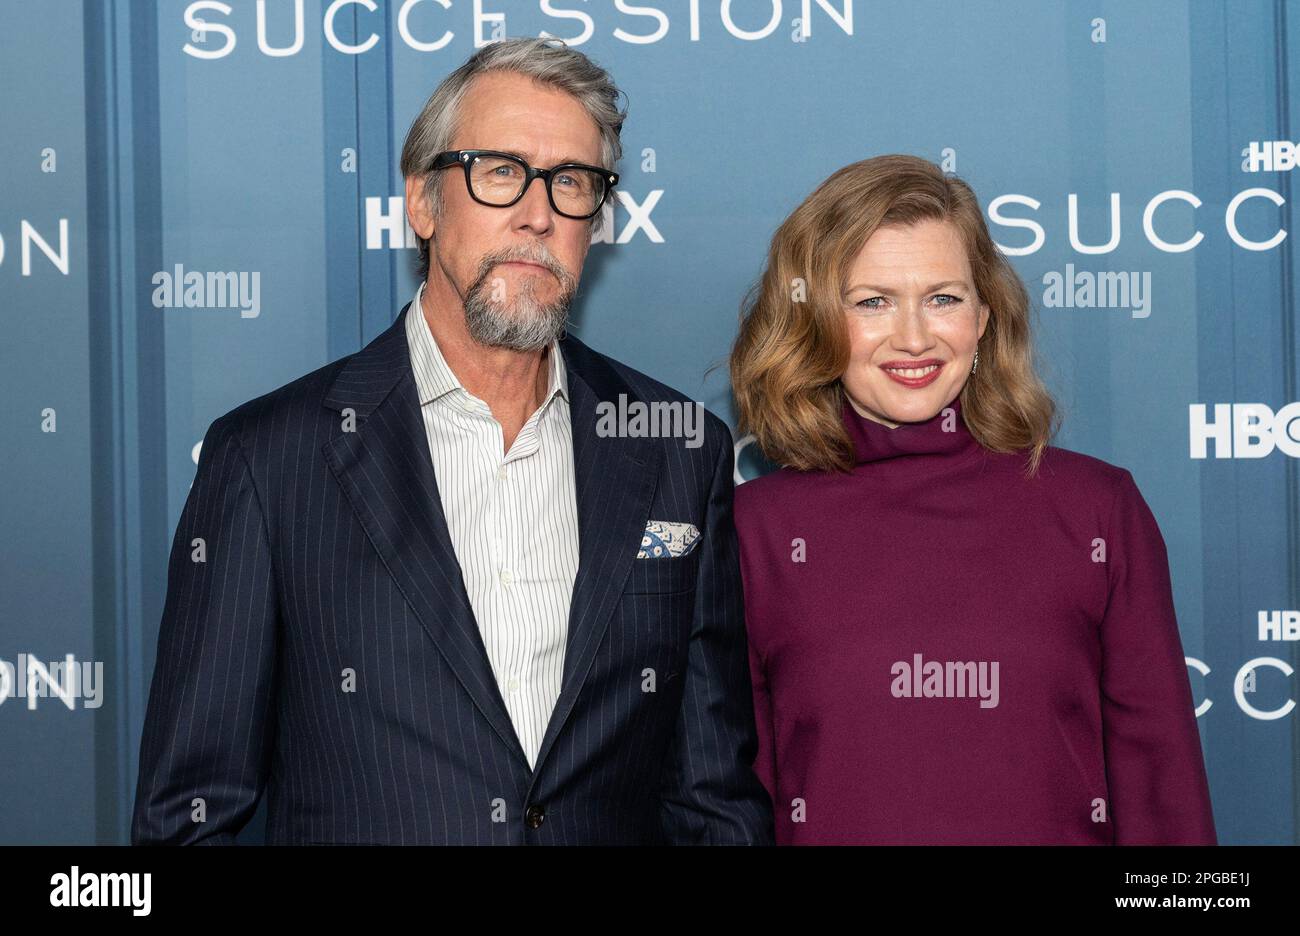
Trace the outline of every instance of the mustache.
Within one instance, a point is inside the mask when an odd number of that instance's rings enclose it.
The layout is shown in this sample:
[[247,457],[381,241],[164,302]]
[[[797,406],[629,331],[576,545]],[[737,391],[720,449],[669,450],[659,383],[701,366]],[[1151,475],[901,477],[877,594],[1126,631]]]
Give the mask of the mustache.
[[513,262],[526,262],[540,265],[554,275],[566,291],[571,288],[574,277],[543,245],[539,244],[532,248],[518,248],[492,252],[484,256],[479,265],[477,283],[485,282],[494,268],[502,263]]

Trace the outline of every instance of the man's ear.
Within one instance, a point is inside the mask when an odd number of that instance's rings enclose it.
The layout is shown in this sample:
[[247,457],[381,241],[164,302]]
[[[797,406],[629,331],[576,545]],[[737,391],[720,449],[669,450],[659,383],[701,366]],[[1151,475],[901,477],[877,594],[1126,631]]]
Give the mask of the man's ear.
[[425,186],[427,175],[412,175],[405,178],[405,204],[408,223],[418,236],[427,240],[432,238],[434,227],[432,207],[426,193]]

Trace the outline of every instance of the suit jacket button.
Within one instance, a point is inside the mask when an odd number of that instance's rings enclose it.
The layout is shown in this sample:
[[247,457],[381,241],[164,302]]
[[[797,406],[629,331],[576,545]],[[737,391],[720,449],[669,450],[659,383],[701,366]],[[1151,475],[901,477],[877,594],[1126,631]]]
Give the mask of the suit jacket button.
[[525,823],[527,827],[532,830],[538,829],[543,823],[545,816],[545,812],[543,807],[539,805],[533,805],[528,807],[525,816]]

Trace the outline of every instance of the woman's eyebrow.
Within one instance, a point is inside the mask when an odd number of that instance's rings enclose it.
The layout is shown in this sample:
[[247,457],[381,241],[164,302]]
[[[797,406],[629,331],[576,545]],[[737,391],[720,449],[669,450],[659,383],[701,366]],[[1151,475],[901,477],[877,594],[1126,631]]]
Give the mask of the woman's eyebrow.
[[[946,280],[926,287],[923,292],[931,292],[943,288],[953,286],[965,286],[964,282],[960,280]],[[848,287],[851,289],[866,289],[889,295],[893,295],[895,291],[885,287],[869,284],[859,284]]]

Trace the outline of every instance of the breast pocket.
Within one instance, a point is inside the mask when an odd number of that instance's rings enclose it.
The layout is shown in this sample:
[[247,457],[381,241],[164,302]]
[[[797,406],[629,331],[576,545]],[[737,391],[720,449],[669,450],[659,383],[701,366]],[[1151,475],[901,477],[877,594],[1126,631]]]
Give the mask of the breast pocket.
[[635,559],[625,587],[625,594],[673,594],[692,591],[695,587],[699,568],[698,550],[688,555],[669,558]]
[[697,599],[696,577],[699,565],[695,556],[668,559],[635,560],[621,598],[616,630],[624,652],[629,654],[638,673],[643,675],[647,669],[653,669],[665,684],[679,676],[686,662],[686,651]]

